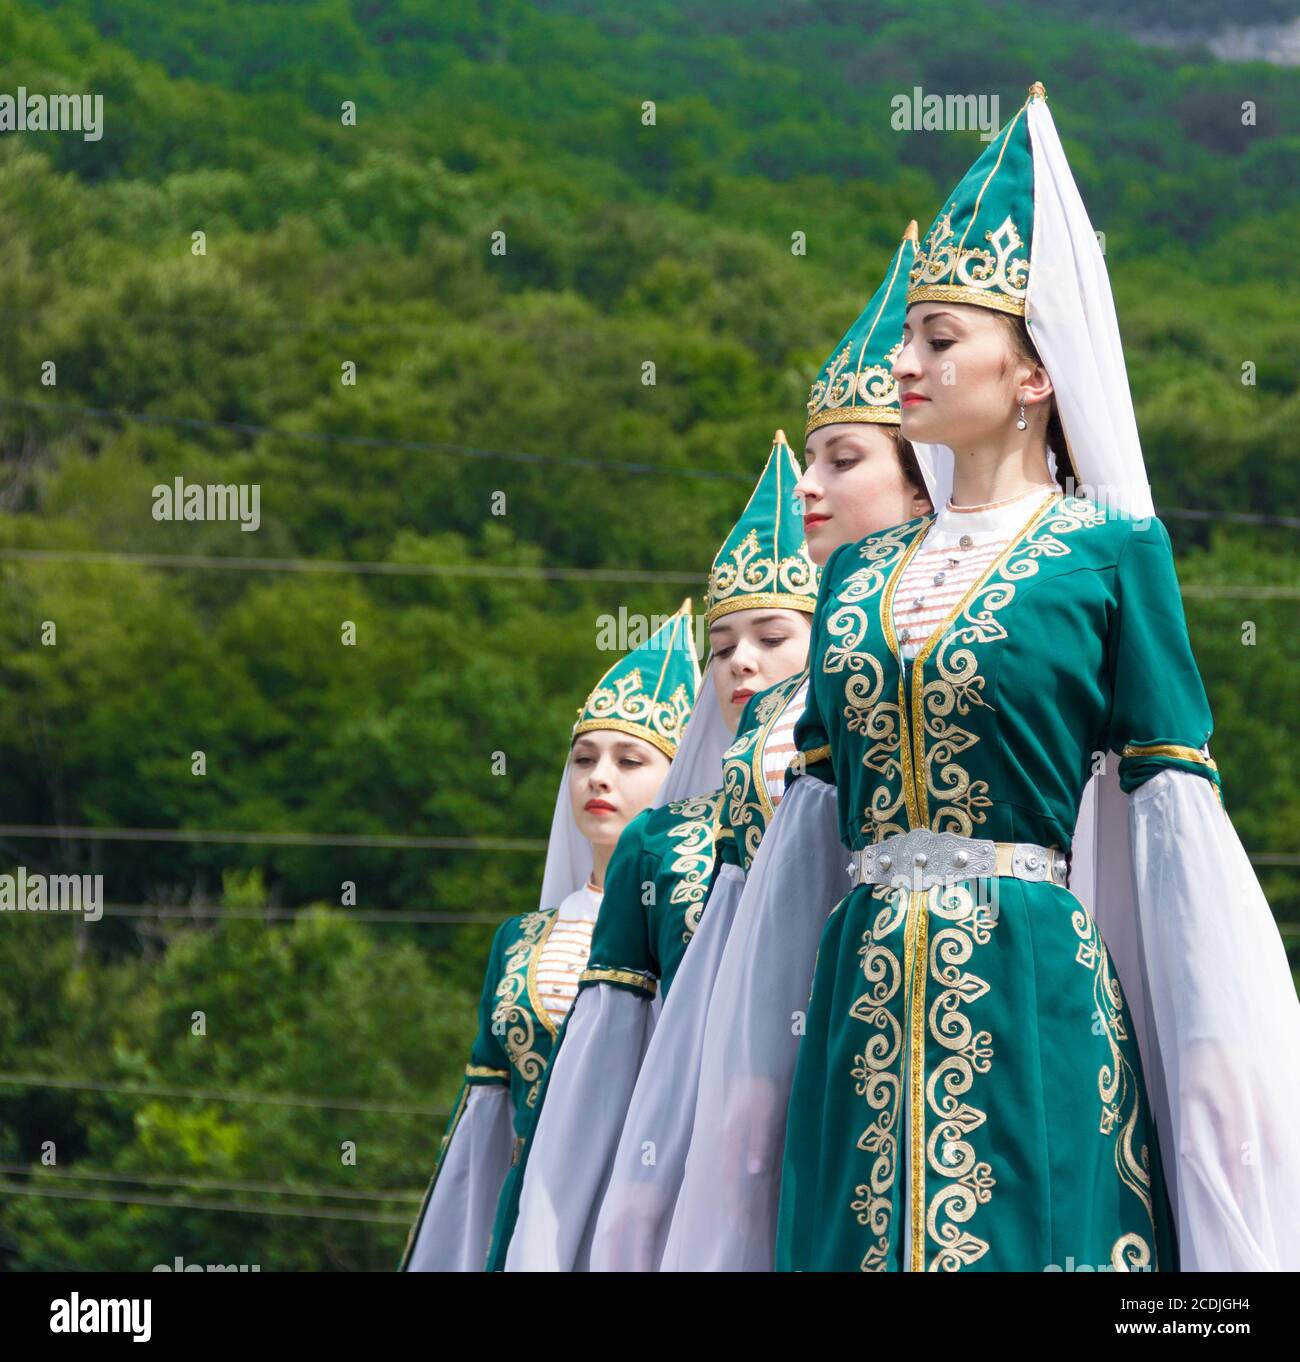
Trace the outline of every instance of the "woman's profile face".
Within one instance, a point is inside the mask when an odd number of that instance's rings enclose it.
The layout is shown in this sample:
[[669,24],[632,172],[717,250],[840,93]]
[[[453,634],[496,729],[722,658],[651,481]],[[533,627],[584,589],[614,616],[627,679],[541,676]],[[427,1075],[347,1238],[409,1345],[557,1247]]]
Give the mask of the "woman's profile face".
[[754,694],[802,670],[806,663],[809,643],[811,615],[790,609],[756,608],[722,615],[709,629],[713,682],[721,711],[729,728],[735,731],[746,701]]
[[808,435],[805,447],[806,467],[794,490],[804,503],[804,529],[810,557],[823,566],[837,546],[904,522],[931,510],[929,500],[917,493],[905,475],[894,436],[886,428],[870,423],[845,422],[826,425]]
[[669,758],[651,743],[637,737],[614,730],[598,729],[582,734],[574,742],[570,756],[569,791],[574,818],[580,832],[594,846],[613,848],[626,824],[650,804],[669,768]]
[[[1050,383],[1040,366],[1016,354],[1004,321],[987,308],[965,304],[934,302],[915,304],[908,310],[903,335],[903,347],[892,368],[900,390],[902,436],[912,441],[945,444],[962,454],[990,446],[1001,448],[1012,439],[1018,417],[1020,392],[1032,387],[1035,403],[1051,393]],[[1042,397],[1037,390],[1045,385]]]

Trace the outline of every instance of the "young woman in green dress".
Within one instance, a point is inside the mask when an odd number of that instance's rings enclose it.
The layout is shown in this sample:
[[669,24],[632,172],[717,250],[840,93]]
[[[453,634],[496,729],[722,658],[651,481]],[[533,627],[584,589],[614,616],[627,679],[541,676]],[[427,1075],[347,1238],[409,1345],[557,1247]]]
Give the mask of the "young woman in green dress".
[[480,999],[478,1029],[460,1093],[439,1150],[435,1170],[401,1265],[408,1271],[483,1270],[500,1192],[559,1030],[571,1006],[587,958],[609,861],[622,830],[652,802],[665,780],[688,723],[700,678],[693,643],[689,600],[640,647],[623,657],[602,677],[579,712],[557,798],[539,911],[508,918],[495,933]]
[[[642,1058],[701,919],[730,835],[723,807],[720,748],[707,771],[697,762],[698,785],[674,781],[679,797],[663,799],[628,826],[615,853],[577,1003],[560,1039],[522,1148],[502,1197],[490,1266],[521,1270],[585,1270],[589,1265],[591,1231]],[[703,710],[712,710],[731,734],[752,696],[804,667],[818,572],[807,553],[794,488],[800,472],[782,432],[777,433],[760,477],[737,524],[717,554],[710,578],[708,609],[711,685],[702,695],[691,722],[701,726]]]
[[[746,887],[754,930],[732,972],[728,1026],[708,1033],[700,1091],[713,1093],[707,1121],[725,1157],[698,1163],[721,1193],[696,1185],[690,1260],[697,1265],[754,1179],[771,1195],[771,1168],[781,1159],[775,1266],[795,1270],[1259,1269],[1300,1266],[1300,1169],[1285,1140],[1300,1114],[1300,1013],[1275,925],[1221,801],[1207,701],[1190,649],[1167,533],[1153,515],[1105,267],[1039,86],[956,189],[923,241],[911,279],[905,343],[897,362],[904,436],[947,444],[954,452],[953,499],[937,513],[840,549],[827,564],[813,630],[810,697],[797,734],[809,775],[794,782],[764,843],[773,867]],[[853,881],[844,897],[781,852],[821,837]],[[810,1002],[790,1004],[802,969],[789,944],[807,941],[821,916]],[[786,1027],[801,1035],[791,1089]],[[788,1108],[788,1123],[774,1142],[772,1110]]]
[[[768,825],[779,808],[789,763],[795,756],[793,733],[808,694],[807,668],[752,699],[737,742],[724,758],[723,815],[733,836],[722,842],[722,866],[671,998],[667,1000],[639,1074],[594,1233],[591,1264],[596,1270],[653,1270],[663,1266],[693,1128],[703,1038],[721,958],[735,926],[739,900]],[[909,226],[870,301],[830,354],[812,386],[805,428],[805,468],[796,486],[810,558],[823,564],[839,545],[929,511],[937,491],[931,453],[900,439],[897,388],[888,371],[901,342],[907,280],[916,249],[916,223]],[[717,1265],[743,1268],[741,1257]]]

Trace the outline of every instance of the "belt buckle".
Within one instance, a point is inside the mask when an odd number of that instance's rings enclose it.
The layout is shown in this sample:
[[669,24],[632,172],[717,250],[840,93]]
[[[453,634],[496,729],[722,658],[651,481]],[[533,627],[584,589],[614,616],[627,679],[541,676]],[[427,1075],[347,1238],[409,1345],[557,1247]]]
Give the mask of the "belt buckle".
[[862,857],[864,877],[896,887],[923,891],[996,872],[996,850],[994,842],[920,828],[866,848]]
[[1068,867],[1064,856],[1057,849],[1025,844],[1016,844],[1012,858],[1012,871],[1017,877],[1027,881],[1049,882],[1064,885],[1068,879]]

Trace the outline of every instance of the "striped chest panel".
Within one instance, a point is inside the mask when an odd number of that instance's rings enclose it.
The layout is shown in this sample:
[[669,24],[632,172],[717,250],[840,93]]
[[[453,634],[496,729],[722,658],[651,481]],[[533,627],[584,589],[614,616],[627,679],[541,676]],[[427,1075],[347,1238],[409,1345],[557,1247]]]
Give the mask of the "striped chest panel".
[[808,682],[806,677],[769,731],[763,745],[762,758],[763,779],[774,809],[779,803],[784,791],[786,771],[796,752],[794,729],[807,704]]
[[983,537],[968,548],[942,545],[924,545],[913,556],[902,573],[893,599],[893,624],[904,656],[912,660],[930,639],[937,628],[1010,542],[1009,537]]
[[535,972],[536,997],[557,1028],[565,1019],[576,995],[579,976],[586,966],[590,952],[594,921],[581,919],[557,920],[541,946]]

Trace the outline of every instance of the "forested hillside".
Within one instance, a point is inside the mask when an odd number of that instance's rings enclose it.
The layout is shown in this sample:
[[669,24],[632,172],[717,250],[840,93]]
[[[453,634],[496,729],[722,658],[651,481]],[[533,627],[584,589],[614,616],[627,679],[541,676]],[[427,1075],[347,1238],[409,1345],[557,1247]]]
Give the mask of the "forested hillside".
[[[1028,5],[556,0],[312,0],[294,5],[192,0],[26,0],[0,9],[0,89],[103,94],[104,137],[16,132],[0,139],[0,730],[0,855],[5,867],[103,873],[110,907],[100,923],[0,914],[0,1263],[146,1268],[174,1258],[322,1269],[394,1264],[459,1079],[492,926],[536,903],[545,837],[572,712],[610,659],[595,650],[601,613],[668,611],[703,579],[780,425],[797,440],[809,380],[868,295],[909,217],[926,224],[982,145],[974,132],[895,132],[890,99],[913,90],[998,94],[1006,117],[1041,78],[1108,258],[1155,499],[1173,534],[1193,641],[1212,702],[1227,805],[1292,947],[1300,930],[1300,782],[1293,771],[1300,467],[1296,302],[1285,250],[1300,230],[1300,89],[1286,69],[1194,61]],[[176,480],[260,486],[260,527],[154,520],[154,487]]]

